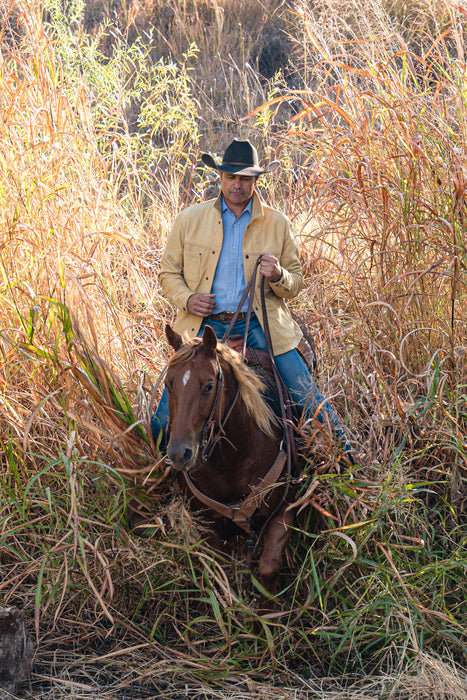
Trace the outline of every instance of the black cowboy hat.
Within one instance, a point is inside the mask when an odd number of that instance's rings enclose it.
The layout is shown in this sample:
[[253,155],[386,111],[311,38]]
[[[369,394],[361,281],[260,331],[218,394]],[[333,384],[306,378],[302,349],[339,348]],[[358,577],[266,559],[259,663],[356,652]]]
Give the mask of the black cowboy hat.
[[262,174],[272,172],[278,168],[280,164],[279,161],[272,161],[263,170],[259,166],[258,155],[256,149],[249,140],[243,141],[234,139],[226,149],[223,158],[222,163],[217,164],[212,156],[208,154],[202,154],[201,159],[207,166],[222,172],[233,173],[248,176],[258,176]]

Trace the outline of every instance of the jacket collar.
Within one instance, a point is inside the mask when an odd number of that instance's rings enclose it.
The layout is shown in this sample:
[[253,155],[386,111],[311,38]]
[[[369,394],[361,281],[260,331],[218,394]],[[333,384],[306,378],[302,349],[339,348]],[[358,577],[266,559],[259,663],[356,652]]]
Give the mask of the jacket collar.
[[[242,216],[246,211],[249,215],[251,220],[253,205],[253,196],[247,203],[247,204],[241,214]],[[229,208],[225,202],[225,200],[221,193],[221,207],[222,213],[223,215],[226,211],[230,211]]]
[[[263,206],[262,199],[255,189],[253,195],[252,200],[252,207],[251,220],[263,216]],[[214,201],[213,205],[215,209],[222,213],[222,193],[219,193],[218,197]]]

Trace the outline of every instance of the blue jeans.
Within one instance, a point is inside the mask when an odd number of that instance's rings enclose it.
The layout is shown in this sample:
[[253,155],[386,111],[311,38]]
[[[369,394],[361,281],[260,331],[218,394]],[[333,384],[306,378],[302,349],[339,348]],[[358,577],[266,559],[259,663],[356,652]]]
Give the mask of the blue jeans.
[[[294,349],[288,352],[275,356],[276,367],[295,404],[300,407],[306,418],[316,420],[323,425],[328,424],[344,452],[350,451],[351,447],[337,416],[329,402],[324,399],[312,378],[308,369],[297,350]],[[169,416],[168,397],[165,387],[151,422],[151,428],[154,440],[157,444],[161,429],[163,430],[160,448],[164,449],[168,439],[167,433]],[[267,350],[265,335],[257,318],[252,314],[248,331],[247,346],[256,349]],[[202,336],[206,323],[212,327],[218,338],[222,339],[228,325],[214,319],[204,319],[201,325],[198,337]],[[245,326],[245,319],[234,324],[231,334],[244,336]]]

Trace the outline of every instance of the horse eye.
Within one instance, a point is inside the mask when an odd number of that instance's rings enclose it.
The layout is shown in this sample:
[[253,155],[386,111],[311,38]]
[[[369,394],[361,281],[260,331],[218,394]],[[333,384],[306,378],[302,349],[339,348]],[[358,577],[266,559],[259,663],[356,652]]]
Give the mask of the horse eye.
[[211,382],[209,382],[204,386],[203,391],[205,394],[209,394],[212,390],[214,386],[215,385]]

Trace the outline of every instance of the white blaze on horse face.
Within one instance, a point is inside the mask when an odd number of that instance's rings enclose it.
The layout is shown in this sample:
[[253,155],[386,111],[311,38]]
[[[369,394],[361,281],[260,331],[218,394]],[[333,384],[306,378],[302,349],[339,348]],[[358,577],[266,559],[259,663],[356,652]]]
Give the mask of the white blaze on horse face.
[[191,374],[190,370],[187,370],[184,375],[182,380],[183,382],[183,386],[186,386],[190,378]]

